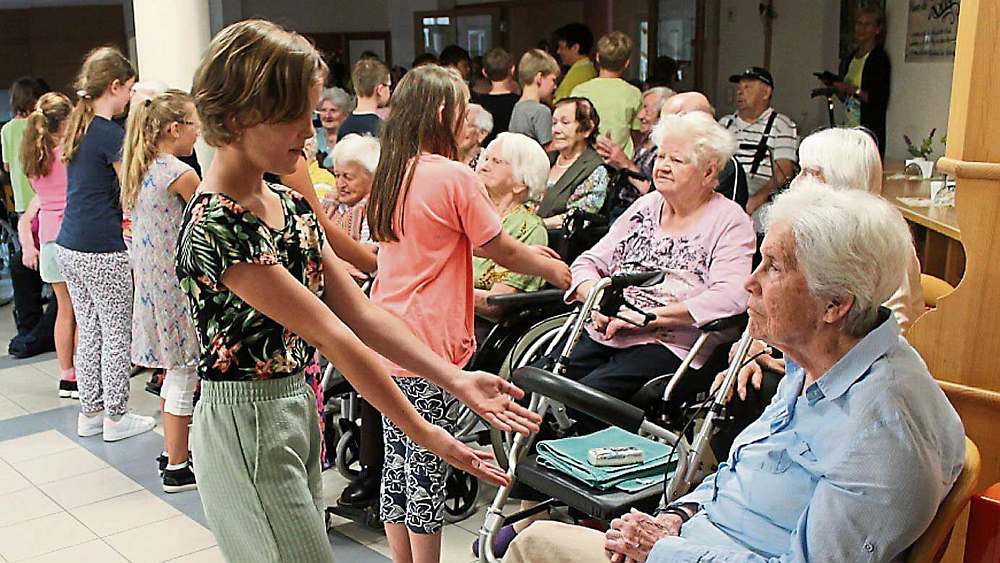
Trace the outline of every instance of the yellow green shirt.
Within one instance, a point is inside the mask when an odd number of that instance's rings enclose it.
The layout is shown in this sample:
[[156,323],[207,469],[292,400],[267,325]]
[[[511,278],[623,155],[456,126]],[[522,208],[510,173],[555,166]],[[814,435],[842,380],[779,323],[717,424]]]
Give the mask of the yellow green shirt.
[[[844,81],[847,83],[860,88],[862,80],[862,76],[866,60],[867,60],[869,53],[859,58],[855,57],[851,59]],[[858,127],[860,124],[860,100],[853,96],[849,96],[844,100],[845,110],[845,126],[850,127]]]
[[0,129],[0,143],[2,143],[2,161],[9,166],[11,183],[13,190],[16,212],[23,213],[34,196],[34,190],[25,174],[20,155],[20,149],[22,140],[27,124],[27,118],[14,118]]
[[639,89],[620,78],[595,78],[576,87],[571,96],[587,98],[593,105],[599,117],[599,134],[603,135],[609,132],[613,142],[622,148],[629,158],[633,157],[634,149],[631,131],[640,129],[638,117],[642,104],[642,95]]
[[[489,259],[473,256],[473,282],[476,289],[489,290],[497,283],[502,283],[523,292],[530,292],[537,291],[542,288],[545,282],[542,278],[512,272]],[[548,244],[547,231],[542,220],[524,205],[519,205],[508,213],[501,221],[502,229],[509,235],[523,244],[544,246]]]
[[554,95],[554,102],[557,102],[563,98],[571,96],[574,89],[581,84],[597,77],[598,73],[592,62],[589,58],[582,58],[577,61],[570,67],[556,91]]

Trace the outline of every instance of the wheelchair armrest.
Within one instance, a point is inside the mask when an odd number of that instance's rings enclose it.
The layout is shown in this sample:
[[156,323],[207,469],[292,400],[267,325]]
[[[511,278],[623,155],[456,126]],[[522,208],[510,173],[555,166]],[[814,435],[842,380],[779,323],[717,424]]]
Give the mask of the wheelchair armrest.
[[748,323],[748,314],[745,312],[736,315],[711,321],[699,327],[699,330],[703,332],[718,332],[733,328],[738,328],[742,330]]
[[496,306],[506,310],[520,309],[563,302],[564,291],[557,289],[547,289],[538,291],[523,293],[517,293],[498,295],[492,295],[487,298],[487,304],[491,306]]
[[583,412],[599,420],[633,433],[637,432],[645,416],[641,409],[604,393],[548,371],[529,366],[516,369],[512,375],[513,382],[526,392],[538,394],[563,404],[567,407]]

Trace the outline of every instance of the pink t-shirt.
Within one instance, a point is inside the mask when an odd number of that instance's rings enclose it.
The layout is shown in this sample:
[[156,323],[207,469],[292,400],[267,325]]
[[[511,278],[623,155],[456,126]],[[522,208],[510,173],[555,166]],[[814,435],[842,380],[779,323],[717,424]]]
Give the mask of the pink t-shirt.
[[46,176],[30,179],[31,184],[39,199],[40,207],[38,215],[39,227],[39,245],[55,240],[58,236],[66,204],[67,184],[67,168],[61,157],[61,148],[57,146],[53,152],[53,161],[50,171]]
[[[472,258],[473,248],[486,244],[501,233],[500,219],[481,182],[469,167],[437,155],[422,155],[417,159],[405,205],[397,205],[397,214],[402,208],[403,230],[396,226],[399,242],[381,242],[378,257],[378,272],[371,294],[372,301],[401,318],[420,340],[436,353],[458,367],[465,365],[475,351]],[[389,365],[393,376],[416,376],[395,365]]]

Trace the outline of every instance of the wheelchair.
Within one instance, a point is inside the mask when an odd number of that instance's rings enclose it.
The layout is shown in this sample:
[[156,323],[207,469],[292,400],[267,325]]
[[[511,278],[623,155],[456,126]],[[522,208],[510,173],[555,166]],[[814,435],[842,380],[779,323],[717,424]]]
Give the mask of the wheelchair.
[[[670,445],[678,455],[675,463],[668,465],[668,479],[637,492],[601,491],[538,464],[536,455],[530,453],[535,438],[495,432],[494,448],[503,458],[512,485],[500,488],[488,509],[479,534],[480,546],[491,546],[501,527],[558,506],[565,506],[577,513],[604,521],[610,520],[634,508],[652,511],[661,499],[668,503],[686,493],[717,468],[718,461],[711,447],[711,438],[727,420],[725,410],[726,398],[734,386],[751,341],[746,330],[739,342],[735,359],[729,366],[724,382],[713,395],[705,390],[681,398],[681,389],[689,379],[713,380],[715,366],[726,361],[729,346],[719,344],[712,359],[697,371],[689,365],[713,334],[741,328],[747,324],[746,313],[711,322],[701,327],[701,334],[676,372],[655,378],[647,383],[628,401],[623,401],[564,377],[561,373],[593,310],[614,314],[623,304],[622,292],[628,287],[652,286],[663,280],[663,271],[605,277],[595,285],[582,305],[535,332],[531,341],[519,343],[522,354],[515,359],[512,381],[530,394],[530,409],[544,416],[551,415],[559,429],[568,429],[572,423],[566,409],[583,412],[601,421]],[[513,481],[519,481],[550,498],[538,505],[507,517],[503,513],[503,507],[512,491]],[[479,561],[498,562],[491,549],[482,548]],[[672,403],[679,403],[679,408],[665,408]],[[692,423],[700,417],[696,433]],[[652,315],[643,313],[646,323]]]

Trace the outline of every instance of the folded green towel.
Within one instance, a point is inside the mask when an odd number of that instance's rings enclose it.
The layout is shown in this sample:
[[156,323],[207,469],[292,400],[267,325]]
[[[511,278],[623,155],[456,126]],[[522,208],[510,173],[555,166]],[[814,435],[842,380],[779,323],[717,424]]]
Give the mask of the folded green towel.
[[[589,435],[538,442],[538,464],[561,472],[600,490],[618,489],[627,492],[635,492],[663,481],[669,465],[676,465],[676,453],[668,460],[671,447],[625,431],[615,426]],[[590,464],[587,451],[597,447],[636,447],[644,452],[645,462],[615,467],[598,467]]]

